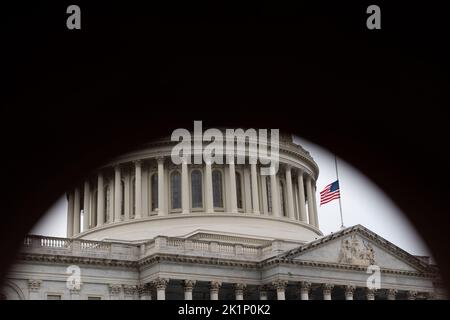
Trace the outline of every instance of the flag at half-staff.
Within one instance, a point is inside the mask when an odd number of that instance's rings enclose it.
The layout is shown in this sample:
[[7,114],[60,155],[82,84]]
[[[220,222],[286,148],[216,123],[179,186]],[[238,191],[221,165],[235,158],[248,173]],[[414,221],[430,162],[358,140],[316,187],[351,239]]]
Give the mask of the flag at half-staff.
[[340,199],[340,195],[339,180],[337,180],[332,183],[326,186],[320,193],[320,205],[322,205],[336,199]]

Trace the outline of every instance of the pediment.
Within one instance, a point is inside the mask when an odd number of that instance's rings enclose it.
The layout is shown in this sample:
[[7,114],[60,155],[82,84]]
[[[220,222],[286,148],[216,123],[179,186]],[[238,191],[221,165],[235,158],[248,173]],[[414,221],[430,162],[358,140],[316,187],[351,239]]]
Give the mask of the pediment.
[[431,266],[401,249],[367,229],[359,225],[339,231],[340,232],[327,236],[295,249],[291,250],[283,255],[285,258],[297,261],[313,262],[347,266],[366,267],[370,265],[375,265],[380,267],[381,269],[417,272],[427,271]]

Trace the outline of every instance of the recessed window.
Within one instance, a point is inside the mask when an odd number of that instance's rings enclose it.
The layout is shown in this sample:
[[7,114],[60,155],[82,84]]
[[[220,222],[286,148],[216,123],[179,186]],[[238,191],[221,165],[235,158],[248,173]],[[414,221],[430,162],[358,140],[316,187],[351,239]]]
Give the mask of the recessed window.
[[171,205],[172,209],[181,209],[181,176],[179,172],[178,171],[174,171],[171,175],[170,184],[171,182]]
[[202,187],[202,175],[200,171],[201,170],[193,170],[191,173],[191,182],[192,208],[201,208],[203,207],[202,200],[202,194],[203,196]]
[[243,199],[242,195],[241,174],[238,172],[237,171],[235,175],[236,179],[236,187],[237,205],[238,209],[243,209]]
[[158,177],[156,173],[151,176],[151,210],[155,212],[158,207]]
[[61,300],[61,295],[52,294],[48,294],[47,296],[47,300]]
[[219,170],[215,170],[212,172],[213,192],[213,203],[214,207],[219,208],[223,208],[223,199],[222,178],[222,172]]
[[101,297],[95,296],[88,296],[88,298],[86,299],[91,300],[101,300]]

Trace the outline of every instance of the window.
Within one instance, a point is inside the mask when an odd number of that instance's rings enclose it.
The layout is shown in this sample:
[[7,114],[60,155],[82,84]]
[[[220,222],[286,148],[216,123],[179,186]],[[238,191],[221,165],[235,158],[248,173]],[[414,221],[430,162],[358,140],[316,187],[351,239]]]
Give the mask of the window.
[[271,181],[269,177],[266,177],[266,186],[267,200],[268,212],[272,212],[272,203],[271,186]]
[[285,195],[284,190],[285,192],[284,184],[281,180],[280,183],[280,193],[281,211],[281,216],[286,216],[285,203]]
[[170,183],[171,185],[171,205],[172,209],[181,209],[181,176],[179,172],[178,171],[174,171],[171,175]]
[[201,208],[203,207],[202,200],[202,173],[198,170],[193,170],[191,173],[191,186],[192,204],[192,208]]
[[238,172],[237,171],[235,175],[236,179],[236,192],[237,202],[237,206],[239,209],[243,209],[242,189],[241,180],[241,174]]
[[91,300],[101,300],[101,297],[95,296],[88,296],[88,298],[86,299]]
[[61,295],[53,294],[48,294],[47,296],[47,300],[61,300]]
[[125,209],[125,204],[124,206],[125,200],[124,202],[125,192],[125,183],[122,179],[121,182],[121,215],[124,215]]
[[223,200],[222,179],[222,175],[221,171],[215,169],[212,173],[213,194],[213,206],[217,208],[223,208]]
[[158,177],[156,173],[151,176],[151,210],[154,211],[158,208]]

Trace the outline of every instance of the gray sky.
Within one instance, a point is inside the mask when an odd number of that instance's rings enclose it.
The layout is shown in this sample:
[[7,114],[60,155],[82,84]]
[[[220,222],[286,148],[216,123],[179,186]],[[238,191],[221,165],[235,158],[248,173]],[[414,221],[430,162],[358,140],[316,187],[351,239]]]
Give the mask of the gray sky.
[[[384,193],[373,183],[356,169],[338,158],[339,175],[344,222],[345,227],[361,224],[369,229],[410,253],[417,255],[430,255],[429,251],[411,224],[404,215]],[[34,227],[31,233],[51,236],[66,237],[66,222],[67,202],[64,195]],[[336,180],[334,156],[326,150],[301,138],[295,138],[294,141],[301,144],[305,149],[309,151],[319,167],[320,171],[319,178],[317,182],[317,194],[330,183]],[[339,230],[340,226],[339,201],[335,200],[318,208],[320,228],[325,235]],[[319,206],[319,194],[317,200]]]

